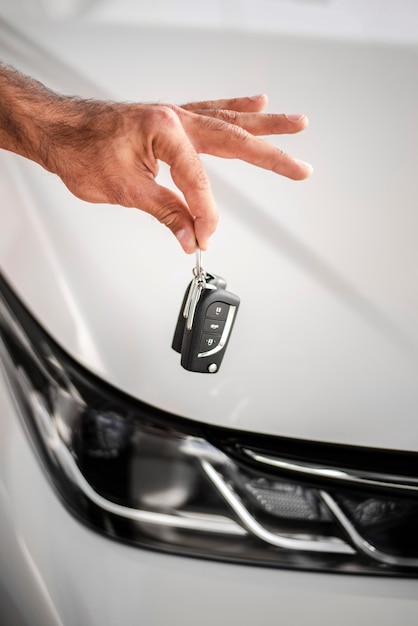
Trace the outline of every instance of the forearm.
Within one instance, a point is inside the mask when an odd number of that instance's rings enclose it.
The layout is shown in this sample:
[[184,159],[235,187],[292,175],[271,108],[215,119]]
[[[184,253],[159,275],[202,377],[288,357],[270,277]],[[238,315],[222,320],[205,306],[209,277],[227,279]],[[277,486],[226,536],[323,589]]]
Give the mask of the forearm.
[[60,174],[63,165],[61,152],[66,151],[66,157],[72,156],[76,158],[77,148],[85,149],[90,139],[97,140],[100,135],[98,127],[106,115],[106,111],[112,108],[112,104],[85,100],[61,95],[49,89],[39,82],[18,72],[12,68],[0,64],[0,147],[35,161],[49,171]]
[[58,98],[55,94],[36,81],[23,75],[11,68],[0,65],[0,147],[9,150],[26,157],[46,166],[49,140],[48,135],[48,119],[55,117],[54,104]]

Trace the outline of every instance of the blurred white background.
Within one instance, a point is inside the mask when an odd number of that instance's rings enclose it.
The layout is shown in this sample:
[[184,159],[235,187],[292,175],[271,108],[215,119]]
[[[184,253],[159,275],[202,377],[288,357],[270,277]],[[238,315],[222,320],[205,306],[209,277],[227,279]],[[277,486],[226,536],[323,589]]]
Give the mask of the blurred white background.
[[210,0],[105,0],[0,0],[0,14],[3,18],[17,20],[45,17],[51,19],[80,19],[85,21],[154,24],[212,27],[260,32],[284,32],[324,37],[334,37],[373,41],[404,43],[418,42],[418,2],[414,0]]

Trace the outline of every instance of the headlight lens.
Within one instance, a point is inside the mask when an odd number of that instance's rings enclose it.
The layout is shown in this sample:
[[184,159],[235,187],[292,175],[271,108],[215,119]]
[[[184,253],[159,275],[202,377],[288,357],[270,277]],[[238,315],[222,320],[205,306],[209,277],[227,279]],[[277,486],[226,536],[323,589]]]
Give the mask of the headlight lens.
[[[418,574],[418,544],[415,531],[418,514],[418,479],[402,471],[390,476],[378,471],[349,469],[351,463],[336,464],[332,447],[315,451],[315,444],[252,435],[213,427],[179,418],[130,398],[82,369],[49,338],[23,307],[2,278],[0,282],[0,301],[1,361],[23,419],[64,502],[79,519],[104,534],[145,547],[184,554],[253,564],[333,571],[407,575]],[[411,455],[398,454],[398,464],[412,466]],[[319,452],[329,455],[331,463],[318,463]],[[357,451],[346,447],[343,454],[356,458]]]

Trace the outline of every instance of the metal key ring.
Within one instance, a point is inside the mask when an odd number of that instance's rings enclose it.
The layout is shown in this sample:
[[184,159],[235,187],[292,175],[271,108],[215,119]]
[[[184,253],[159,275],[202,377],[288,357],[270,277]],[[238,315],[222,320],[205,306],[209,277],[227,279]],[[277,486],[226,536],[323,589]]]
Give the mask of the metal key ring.
[[196,265],[193,269],[193,273],[196,280],[205,285],[206,283],[206,273],[202,266],[201,255],[201,251],[199,247],[196,247]]

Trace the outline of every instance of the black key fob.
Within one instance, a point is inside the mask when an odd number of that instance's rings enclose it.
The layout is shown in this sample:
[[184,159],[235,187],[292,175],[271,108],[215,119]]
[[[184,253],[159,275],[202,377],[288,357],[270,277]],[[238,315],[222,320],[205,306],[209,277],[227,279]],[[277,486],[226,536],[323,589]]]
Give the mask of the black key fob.
[[172,342],[172,348],[181,354],[181,366],[190,371],[205,373],[216,373],[219,369],[222,362],[240,303],[239,297],[226,290],[226,281],[222,277],[206,272],[201,266],[201,253],[198,249],[196,267],[193,271],[194,277],[186,290],[180,310]]
[[186,370],[204,373],[217,373],[221,365],[236,317],[240,302],[239,297],[223,289],[204,289],[201,294],[194,313],[191,328],[186,324],[183,339],[181,353],[181,364]]
[[[187,288],[181,305],[175,330],[172,343],[172,348],[177,352],[181,353],[187,314],[186,305],[190,292],[195,281],[195,279],[189,283]],[[206,282],[216,287],[217,288],[226,289],[227,284],[224,278],[213,274],[206,273]]]

